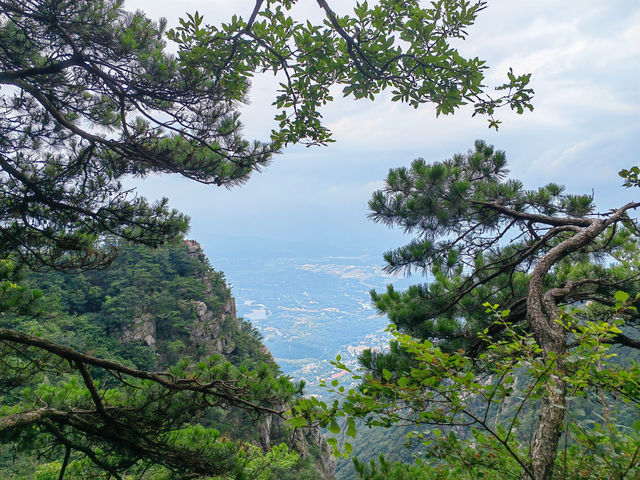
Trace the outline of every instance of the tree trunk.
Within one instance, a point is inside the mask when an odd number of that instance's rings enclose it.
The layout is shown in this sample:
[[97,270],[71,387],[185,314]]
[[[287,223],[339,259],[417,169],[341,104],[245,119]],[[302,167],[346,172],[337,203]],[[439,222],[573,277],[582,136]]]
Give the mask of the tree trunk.
[[543,359],[549,367],[550,375],[544,384],[546,392],[543,398],[538,421],[532,442],[530,454],[533,479],[526,475],[526,480],[551,480],[559,441],[562,432],[565,409],[566,385],[563,380],[564,372],[564,359],[566,352],[566,337],[563,327],[555,321],[561,316],[559,310],[548,291],[539,304],[535,301],[531,302],[533,307],[529,312],[529,324],[532,329],[536,340],[543,351]]
[[550,368],[553,372],[545,383],[546,392],[542,402],[539,418],[532,441],[530,454],[531,460],[531,469],[535,480],[551,480],[555,462],[559,440],[562,434],[565,411],[566,383],[562,380],[564,372],[564,364],[563,359],[566,352],[566,343],[562,327],[558,326],[562,337],[562,345],[543,345],[545,361],[549,362],[549,352],[555,353],[556,363]]
[[562,431],[565,409],[566,385],[562,379],[564,375],[564,360],[567,348],[565,329],[558,321],[560,317],[560,311],[557,304],[558,299],[570,293],[575,286],[570,280],[563,286],[545,290],[545,278],[553,266],[567,255],[578,250],[591,242],[609,226],[620,220],[629,208],[636,208],[640,204],[630,203],[615,211],[606,219],[591,219],[588,226],[567,226],[576,234],[557,244],[538,259],[531,276],[527,299],[527,323],[543,353],[543,358],[547,364],[553,360],[554,364],[550,366],[550,374],[545,384],[546,390],[530,450],[532,479],[525,473],[523,480],[552,480],[558,444]]
[[[555,299],[565,289],[555,288],[542,293],[542,278],[532,276],[529,293],[536,292],[535,298],[530,296],[528,314],[530,327],[538,344],[543,350],[543,359],[549,368],[549,377],[544,383],[546,392],[543,398],[538,422],[534,435],[530,450],[531,467],[535,480],[551,480],[552,478],[559,440],[562,432],[565,409],[566,385],[563,379],[565,372],[564,360],[567,349],[566,334],[563,326],[558,323],[560,312]],[[571,290],[570,281],[564,288]]]

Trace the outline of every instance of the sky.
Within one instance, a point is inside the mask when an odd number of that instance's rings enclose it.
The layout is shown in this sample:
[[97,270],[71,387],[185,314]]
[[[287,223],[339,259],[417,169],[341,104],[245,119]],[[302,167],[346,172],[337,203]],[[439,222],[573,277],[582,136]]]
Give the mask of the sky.
[[[172,206],[191,216],[190,237],[199,240],[215,266],[216,259],[242,252],[264,255],[340,255],[366,252],[376,255],[404,243],[401,233],[367,220],[367,203],[373,191],[380,188],[389,169],[410,164],[417,157],[436,162],[470,149],[475,139],[483,139],[506,152],[512,177],[520,179],[529,189],[551,182],[567,185],[568,192],[593,193],[600,211],[628,202],[637,192],[622,188],[617,171],[638,163],[640,147],[640,0],[577,0],[553,1],[489,0],[487,9],[480,14],[466,41],[456,44],[463,56],[478,56],[490,66],[486,81],[489,86],[503,83],[510,66],[517,73],[532,73],[535,111],[520,116],[505,110],[498,113],[503,123],[498,132],[488,129],[485,118],[472,118],[468,110],[459,110],[455,115],[436,118],[433,106],[426,104],[416,110],[407,105],[391,102],[389,93],[374,101],[345,99],[339,96],[321,112],[337,143],[322,147],[288,146],[263,173],[255,174],[247,184],[232,190],[199,185],[175,176],[156,177],[137,183],[140,194],[151,198],[168,197]],[[176,25],[179,17],[198,11],[208,23],[218,24],[234,14],[248,16],[254,3],[247,0],[125,0],[125,10],[142,9],[150,18],[166,17],[170,26]],[[272,76],[255,79],[249,104],[242,111],[246,137],[266,140],[274,124],[271,103],[276,91]],[[297,14],[317,18],[319,13],[315,0],[299,0]],[[335,0],[329,3],[344,14],[356,2]]]

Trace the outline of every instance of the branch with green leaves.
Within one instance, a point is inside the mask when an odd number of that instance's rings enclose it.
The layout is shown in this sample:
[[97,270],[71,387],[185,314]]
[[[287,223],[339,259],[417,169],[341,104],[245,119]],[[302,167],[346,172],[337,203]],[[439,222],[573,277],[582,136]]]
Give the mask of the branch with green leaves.
[[[237,16],[218,26],[208,25],[197,12],[184,18],[177,27],[166,32],[166,21],[153,22],[141,12],[129,13],[122,10],[122,0],[95,1],[89,0],[0,0],[0,14],[5,20],[0,28],[0,85],[4,85],[0,105],[0,173],[6,187],[0,195],[0,256],[14,255],[31,266],[68,270],[101,267],[112,261],[117,249],[100,241],[100,235],[107,233],[153,247],[176,238],[186,231],[189,219],[168,207],[166,199],[152,204],[121,185],[123,177],[173,172],[200,183],[231,187],[244,183],[253,172],[260,171],[287,144],[319,145],[332,141],[330,132],[322,120],[321,106],[333,101],[332,91],[339,86],[344,96],[372,99],[390,89],[394,100],[413,105],[435,104],[437,114],[451,114],[468,103],[497,129],[499,121],[493,117],[496,108],[506,105],[520,113],[531,107],[530,75],[516,76],[510,72],[502,90],[506,94],[492,98],[483,82],[487,66],[479,58],[464,59],[450,43],[463,38],[485,5],[484,1],[439,0],[426,9],[417,2],[387,1],[357,4],[351,16],[338,16],[326,0],[316,2],[326,20],[318,25],[292,15],[295,2],[284,0],[257,0],[248,19]],[[273,103],[278,111],[270,140],[250,141],[243,136],[239,113],[249,94],[251,78],[268,72],[282,79]],[[167,51],[167,40],[177,48],[177,55]]]
[[[87,457],[98,467],[117,476],[137,462],[146,462],[179,472],[215,475],[233,470],[235,460],[239,453],[239,444],[223,437],[213,428],[205,428],[196,424],[196,420],[213,407],[245,410],[256,422],[265,415],[285,417],[288,406],[300,389],[283,376],[274,376],[268,367],[251,371],[243,367],[235,367],[220,357],[212,357],[191,366],[186,359],[165,372],[144,371],[82,353],[39,337],[0,328],[0,373],[3,398],[0,432],[5,440],[34,435],[37,442],[50,441]],[[43,380],[39,386],[33,385],[36,378]]]
[[[586,479],[631,478],[640,472],[640,460],[638,456],[639,422],[631,420],[626,425],[616,422],[615,415],[632,419],[640,413],[640,369],[637,362],[627,365],[620,364],[611,345],[611,339],[620,334],[623,321],[619,318],[608,321],[589,320],[589,313],[582,310],[566,311],[557,321],[573,340],[572,347],[565,359],[543,358],[542,351],[531,334],[518,331],[507,320],[511,313],[487,302],[485,310],[506,332],[502,340],[494,340],[487,329],[479,334],[479,339],[487,345],[477,360],[465,356],[463,351],[447,352],[428,340],[419,340],[390,328],[395,342],[413,358],[412,366],[401,372],[388,370],[353,372],[337,358],[334,364],[362,382],[361,387],[348,389],[335,382],[325,387],[340,399],[333,406],[321,405],[330,418],[346,418],[340,422],[331,421],[334,433],[339,434],[356,420],[363,420],[365,425],[384,428],[396,425],[413,425],[412,440],[424,443],[425,459],[414,466],[387,463],[383,457],[379,463],[368,465],[355,461],[361,479],[374,479],[383,471],[399,475],[412,469],[428,478],[454,478],[466,471],[474,477],[481,474],[487,478],[535,478],[527,445],[536,405],[545,397],[549,377],[562,374],[568,386],[564,448],[568,452],[558,456],[557,462],[564,475],[580,474]],[[618,292],[612,312],[617,315],[634,306],[635,300],[624,292]],[[587,420],[597,413],[606,417],[603,424]],[[345,443],[342,447],[349,454],[352,446]],[[346,434],[356,438],[355,427]],[[334,440],[335,449],[341,446]]]

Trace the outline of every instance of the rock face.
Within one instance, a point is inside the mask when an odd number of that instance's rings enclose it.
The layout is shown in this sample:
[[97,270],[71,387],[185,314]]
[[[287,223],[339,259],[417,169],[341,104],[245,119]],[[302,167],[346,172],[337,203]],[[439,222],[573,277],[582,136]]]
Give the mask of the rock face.
[[133,323],[123,326],[122,341],[126,343],[133,341],[141,341],[149,347],[155,348],[156,342],[156,336],[157,332],[155,320],[153,319],[152,315],[148,313],[145,313],[133,319]]
[[[225,296],[220,313],[216,314],[209,309],[204,301],[194,301],[193,305],[197,318],[193,323],[190,334],[190,340],[197,346],[204,346],[207,353],[224,355],[233,352],[235,345],[232,340],[232,333],[238,330],[239,324],[236,313],[235,299],[231,295],[229,289],[225,287]],[[187,240],[186,243],[189,255],[207,263],[206,257],[199,244],[194,240]],[[213,283],[210,275],[206,274],[197,279],[205,286],[205,296],[213,295]]]
[[[188,340],[184,342],[189,350],[198,349],[206,354],[229,355],[234,349],[233,334],[239,330],[239,322],[237,318],[235,301],[225,284],[223,298],[219,298],[220,294],[213,289],[215,283],[212,271],[207,271],[196,278],[205,287],[201,300],[189,300],[185,310],[190,311],[194,318],[189,324]],[[155,350],[159,342],[158,331],[162,329],[162,318],[155,318],[150,312],[140,312],[131,323],[122,327],[121,341],[125,343],[134,342],[141,342]],[[189,256],[207,264],[206,256],[197,242],[189,239],[186,243]],[[213,303],[223,303],[217,311],[212,311],[207,305],[206,301]]]
[[325,480],[334,479],[336,469],[337,461],[336,457],[332,455],[330,448],[324,439],[319,429],[307,430],[304,435],[304,442],[308,445],[314,445],[320,447],[320,453],[316,458],[316,465]]
[[220,354],[222,355],[231,353],[235,347],[229,331],[224,332],[223,328],[228,327],[232,330],[237,330],[238,324],[235,307],[235,302],[233,298],[229,298],[223,303],[222,313],[216,316],[214,312],[210,311],[205,303],[201,301],[194,301],[193,305],[197,318],[193,323],[190,334],[190,340],[196,346],[204,346],[208,354]]
[[[303,429],[296,429],[293,433],[288,443],[303,457],[310,455],[312,450],[317,450],[314,454],[315,464],[318,471],[325,480],[334,480],[337,463],[336,458],[332,455],[331,450],[321,433],[319,428],[305,428]],[[270,449],[274,432],[283,426],[284,420],[278,416],[269,415],[258,425],[260,445],[265,451]]]

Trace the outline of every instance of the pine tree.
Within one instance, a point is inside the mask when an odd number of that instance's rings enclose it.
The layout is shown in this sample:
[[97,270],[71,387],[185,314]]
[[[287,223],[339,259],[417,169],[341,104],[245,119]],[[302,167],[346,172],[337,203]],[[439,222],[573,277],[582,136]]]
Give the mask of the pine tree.
[[[506,154],[479,140],[471,151],[442,162],[428,163],[418,158],[409,167],[390,170],[384,188],[374,194],[370,202],[372,219],[416,235],[409,244],[384,254],[388,272],[418,272],[427,276],[427,282],[399,293],[391,285],[385,293],[371,292],[376,308],[388,315],[401,340],[387,354],[365,353],[360,360],[373,374],[363,386],[364,391],[384,390],[386,382],[400,382],[383,394],[405,399],[407,409],[425,409],[415,423],[448,423],[492,430],[480,417],[438,417],[437,410],[447,404],[462,411],[450,384],[454,358],[464,365],[472,358],[479,380],[474,388],[489,410],[494,396],[480,394],[482,382],[497,389],[485,375],[508,375],[493,362],[510,361],[522,367],[520,351],[514,348],[511,359],[496,360],[496,352],[516,338],[525,345],[530,335],[536,346],[527,361],[539,361],[549,369],[534,378],[544,389],[527,460],[522,460],[508,444],[509,435],[491,434],[519,461],[524,479],[551,480],[560,437],[565,427],[565,410],[576,369],[576,350],[584,342],[594,342],[580,336],[591,328],[590,320],[609,329],[609,322],[620,324],[597,342],[633,350],[640,349],[640,342],[635,337],[639,319],[635,306],[623,307],[623,302],[632,301],[640,290],[637,268],[638,222],[628,214],[640,206],[636,201],[606,212],[596,213],[592,196],[566,194],[563,187],[553,183],[534,190],[526,190],[520,181],[507,179]],[[606,386],[618,393],[623,374]],[[583,311],[574,318],[567,316],[569,308],[583,306]],[[415,387],[406,376],[423,378],[423,387]],[[432,358],[435,365],[448,365],[430,372],[426,358]],[[486,309],[503,312],[497,318],[486,314]],[[438,353],[432,355],[421,342],[434,346]],[[428,393],[431,387],[441,403]],[[581,390],[592,388],[587,380]],[[501,390],[496,398],[507,395]]]

